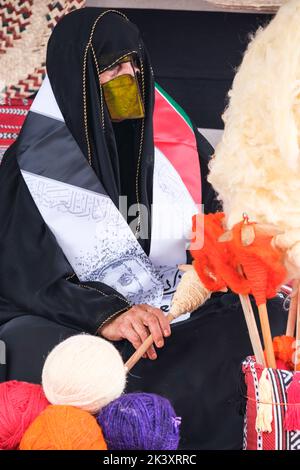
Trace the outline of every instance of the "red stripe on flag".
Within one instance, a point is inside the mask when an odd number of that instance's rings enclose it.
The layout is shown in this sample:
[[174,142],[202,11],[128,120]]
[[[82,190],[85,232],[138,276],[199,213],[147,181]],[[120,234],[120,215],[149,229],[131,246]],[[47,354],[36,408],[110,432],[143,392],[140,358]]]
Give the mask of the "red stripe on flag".
[[179,174],[193,199],[197,204],[201,204],[201,178],[199,158],[197,148],[196,139],[193,131],[181,116],[159,91],[155,88],[154,125],[154,141],[155,145],[168,159]]

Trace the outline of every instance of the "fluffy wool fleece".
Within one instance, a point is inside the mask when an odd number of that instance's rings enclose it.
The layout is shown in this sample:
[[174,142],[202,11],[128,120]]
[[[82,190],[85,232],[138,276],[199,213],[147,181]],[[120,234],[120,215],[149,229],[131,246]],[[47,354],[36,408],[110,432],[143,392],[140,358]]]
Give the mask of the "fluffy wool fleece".
[[250,43],[234,80],[232,89],[229,93],[229,105],[223,116],[225,128],[222,140],[218,146],[210,166],[209,180],[217,191],[227,218],[227,224],[229,228],[242,219],[242,212],[246,212],[252,221],[275,224],[285,233],[276,237],[276,245],[287,250],[286,262],[290,275],[300,277],[300,108],[300,0],[291,0],[282,6],[275,17],[264,29],[260,28]]

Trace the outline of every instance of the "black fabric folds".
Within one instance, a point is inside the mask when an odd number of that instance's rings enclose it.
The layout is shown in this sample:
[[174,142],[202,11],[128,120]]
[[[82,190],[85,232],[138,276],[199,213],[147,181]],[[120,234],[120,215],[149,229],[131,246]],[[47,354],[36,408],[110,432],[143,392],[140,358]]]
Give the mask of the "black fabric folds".
[[[48,44],[47,55],[47,71],[54,94],[65,120],[67,126],[87,159],[91,158],[91,164],[108,194],[116,205],[119,206],[119,195],[127,196],[130,203],[137,203],[136,188],[136,175],[138,171],[138,181],[139,202],[147,207],[148,219],[144,225],[151,229],[151,214],[154,155],[153,132],[154,84],[152,69],[148,56],[138,30],[127,18],[115,11],[106,11],[102,17],[103,11],[98,8],[86,8],[88,9],[75,11],[65,17],[55,28]],[[115,132],[112,124],[100,89],[98,72],[108,67],[123,56],[130,53],[135,53],[140,71],[140,78],[146,117],[126,124],[126,133]],[[150,250],[150,238],[138,238],[141,245],[148,255]],[[90,158],[85,131],[85,120],[87,118],[89,138],[91,147]],[[96,22],[90,48],[86,49],[94,23]],[[84,108],[83,93],[86,89],[86,114]],[[127,147],[127,152],[119,154],[120,149]],[[84,60],[86,54],[86,73],[84,73]],[[138,170],[138,161],[140,155],[140,165]],[[145,216],[142,210],[141,217]],[[82,87],[85,80],[86,86]],[[128,218],[128,223],[133,220]],[[125,125],[121,122],[120,127]]]
[[6,153],[0,168],[0,306],[0,325],[19,315],[19,311],[47,318],[61,325],[81,328],[94,334],[102,323],[109,317],[120,311],[128,310],[129,305],[126,299],[109,287],[101,283],[85,283],[86,287],[79,285],[74,276],[74,283],[67,279],[73,272],[55,238],[43,220],[31,196],[19,169],[15,155],[17,142]]
[[[51,168],[51,155],[54,144],[55,150],[66,141],[66,146],[60,150],[65,157],[70,159],[78,147],[88,160],[89,157],[85,137],[83,107],[83,58],[93,25],[101,13],[99,9],[89,8],[68,14],[56,27],[49,41],[47,57],[47,69],[55,97],[66,122],[66,127],[61,122],[33,113],[29,114],[17,141],[6,153],[0,168],[0,325],[19,315],[19,312],[38,315],[68,327],[81,328],[93,334],[105,320],[131,307],[125,298],[109,287],[100,283],[93,283],[89,288],[80,286],[75,276],[71,280],[67,279],[73,272],[55,238],[43,220],[31,196],[23,178],[18,164],[25,156],[26,164],[24,169],[59,180],[66,178],[61,167]],[[92,50],[88,49],[86,88],[88,92],[87,110],[88,114],[88,129],[92,152],[92,165],[95,171],[95,185],[99,181],[114,201],[121,195],[127,195],[129,204],[136,202],[135,183],[135,171],[140,145],[141,120],[134,120],[112,125],[104,105],[104,129],[101,125],[101,115],[100,108],[101,92]],[[152,116],[154,103],[154,86],[151,66],[137,28],[124,17],[116,12],[109,12],[100,19],[95,28],[92,43],[99,67],[105,68],[124,54],[136,50],[140,66],[144,73],[146,119],[145,117],[140,173],[140,188],[141,202],[149,208],[152,202],[154,148]],[[206,176],[208,159],[212,150],[203,137],[199,135],[201,162],[201,170]],[[75,173],[68,181],[79,186],[85,186],[83,177],[80,185],[78,178],[85,173],[83,168],[73,168]],[[213,200],[213,191],[203,178],[203,201]],[[139,240],[147,254],[150,249],[150,239]],[[50,152],[45,151],[48,144]],[[32,156],[26,157],[32,150]],[[51,134],[55,142],[50,139]]]
[[[38,133],[48,127],[47,118],[29,115],[19,138],[6,152],[0,168],[0,342],[6,346],[6,363],[0,365],[0,381],[13,379],[40,382],[44,360],[50,350],[68,336],[82,332],[94,334],[104,322],[130,308],[126,299],[113,289],[99,282],[79,282],[53,234],[44,221],[23,178],[17,159],[33,148],[32,161],[26,161],[27,172],[37,170],[39,175],[66,178],[61,164],[52,169],[41,161],[48,156],[46,151],[39,160],[38,167],[31,167],[49,135],[59,136],[58,149],[66,135],[77,143],[69,141],[65,149],[67,158],[72,158],[72,152],[81,151],[94,170],[95,183],[99,182],[118,207],[119,195],[127,195],[130,203],[136,202],[136,166],[140,155],[139,194],[141,203],[147,206],[150,229],[154,156],[153,127],[154,85],[150,62],[137,28],[123,16],[115,12],[107,13],[95,23],[102,10],[87,8],[68,14],[56,27],[49,42],[47,57],[47,68],[54,95],[65,120],[65,129],[58,120],[51,128],[49,134]],[[159,354],[158,361],[141,360],[129,375],[127,390],[153,392],[169,397],[183,422],[181,444],[182,449],[236,449],[241,447],[243,418],[235,412],[239,397],[236,392],[241,361],[251,350],[247,329],[238,299],[230,294],[221,296],[215,295],[188,320],[172,326],[172,334]],[[98,73],[123,55],[135,51],[141,69],[140,84],[144,88],[145,120],[135,120],[112,125],[102,99]],[[212,148],[202,136],[196,132],[202,179],[202,197],[205,212],[214,212],[217,206],[214,192],[206,179]],[[285,327],[286,314],[278,299],[270,303],[270,318],[274,335],[283,334]],[[134,352],[128,341],[115,342],[125,360]],[[143,249],[149,255],[151,239],[138,239]],[[84,168],[81,164],[73,169],[84,175]],[[53,147],[56,142],[49,142],[49,160]],[[86,98],[86,111],[85,115],[83,94]],[[35,124],[29,133],[29,123]],[[86,129],[91,152],[87,144]],[[72,179],[73,183],[80,186],[79,182]]]
[[[61,325],[79,328],[94,334],[105,320],[129,308],[127,300],[108,286],[98,283],[82,286],[74,276],[71,282],[68,278],[73,272],[55,238],[43,220],[26,186],[18,165],[17,156],[31,147],[39,148],[32,143],[43,139],[43,120],[48,120],[41,115],[38,126],[31,124],[33,130],[30,134],[30,120],[35,118],[30,113],[17,141],[5,154],[0,171],[0,325],[17,316],[19,311],[45,317]],[[152,199],[153,161],[154,151],[152,121],[154,89],[151,67],[137,28],[122,15],[110,11],[98,22],[93,39],[93,51],[89,48],[86,73],[87,110],[88,130],[92,153],[92,165],[102,185],[116,204],[121,193],[121,180],[115,135],[104,105],[104,130],[101,126],[101,114],[99,105],[101,97],[98,75],[93,57],[93,52],[99,59],[99,67],[106,66],[123,54],[135,50],[144,70],[146,112],[144,140],[140,179],[141,202],[150,207]],[[47,69],[55,97],[66,122],[66,126],[87,159],[88,155],[85,137],[83,106],[83,58],[93,25],[101,12],[99,9],[85,9],[68,14],[56,27],[49,41],[47,56]],[[141,122],[135,122],[132,131],[139,141]],[[150,240],[145,240],[146,250],[150,248]],[[49,161],[51,158],[51,142],[49,142]],[[135,181],[131,188],[135,194]],[[56,128],[53,132],[65,132]]]

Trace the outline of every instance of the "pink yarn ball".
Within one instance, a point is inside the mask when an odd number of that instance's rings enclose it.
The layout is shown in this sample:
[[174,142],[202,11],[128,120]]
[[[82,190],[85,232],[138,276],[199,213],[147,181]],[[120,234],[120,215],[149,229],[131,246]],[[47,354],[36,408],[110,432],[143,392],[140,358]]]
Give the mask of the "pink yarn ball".
[[14,381],[0,383],[0,450],[12,450],[18,448],[20,442],[26,430],[34,420],[49,404],[40,385],[32,384],[24,382]]

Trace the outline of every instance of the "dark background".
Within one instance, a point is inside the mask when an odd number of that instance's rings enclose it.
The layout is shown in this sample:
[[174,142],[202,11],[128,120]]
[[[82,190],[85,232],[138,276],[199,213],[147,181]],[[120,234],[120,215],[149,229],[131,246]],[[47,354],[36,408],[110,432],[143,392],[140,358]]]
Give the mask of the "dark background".
[[231,86],[236,68],[241,62],[243,53],[249,41],[249,34],[254,33],[260,25],[264,25],[271,19],[272,15],[203,12],[138,9],[121,9],[130,19],[139,27],[150,55],[157,82],[184,108],[198,127],[217,129],[223,129],[221,115],[226,104],[227,93]]

